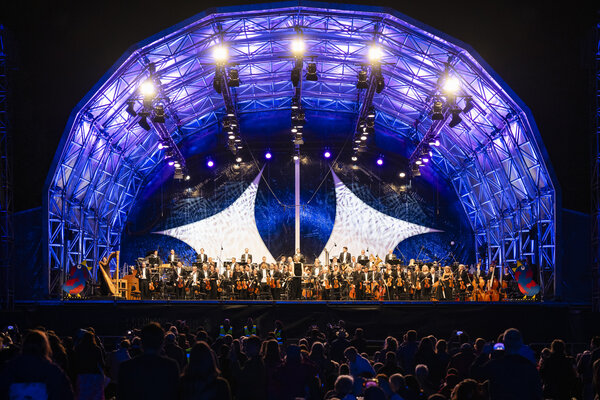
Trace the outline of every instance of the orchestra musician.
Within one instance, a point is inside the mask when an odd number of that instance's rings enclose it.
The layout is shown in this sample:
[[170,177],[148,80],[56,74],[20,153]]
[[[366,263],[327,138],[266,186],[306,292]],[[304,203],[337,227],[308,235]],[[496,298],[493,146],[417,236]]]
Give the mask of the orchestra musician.
[[442,292],[442,299],[448,301],[453,299],[453,282],[454,278],[450,266],[443,266],[444,271],[441,278]]
[[176,256],[174,249],[171,249],[167,259],[167,261],[171,266],[175,267],[176,264],[178,260],[177,254]]
[[341,264],[350,264],[352,259],[351,255],[352,254],[348,252],[348,249],[345,245],[338,259]]
[[363,265],[364,267],[369,261],[369,257],[365,254],[365,250],[361,250],[361,254],[358,257],[357,262]]
[[291,272],[292,276],[290,284],[290,297],[292,300],[296,300],[300,299],[301,295],[301,276],[303,269],[304,271],[304,266],[301,260],[299,255],[295,255],[292,260],[291,267],[292,268]]
[[414,284],[414,294],[413,299],[417,300],[421,300],[422,286],[423,275],[419,266],[420,265],[415,265],[413,276]]
[[199,255],[198,253],[196,257],[196,262],[200,264],[207,263],[208,261],[208,256],[205,252],[204,248],[202,248],[201,247]]
[[149,268],[146,261],[142,261],[140,267],[137,271],[137,278],[139,279],[139,283],[141,294],[141,299],[146,299],[150,298],[149,287],[149,281],[151,277]]
[[259,276],[260,286],[260,293],[269,293],[270,291],[269,283],[271,279],[271,274],[269,270],[269,266],[267,262],[266,261],[266,257],[262,257],[262,262],[260,265],[260,272]]
[[210,285],[209,298],[212,299],[217,299],[218,293],[218,283],[219,279],[218,272],[214,264],[213,263],[209,263],[209,277]]
[[468,274],[466,270],[465,265],[459,263],[459,267],[457,271],[456,282],[457,280],[457,287],[460,301],[466,301],[467,293],[467,286],[469,285],[469,281]]
[[185,271],[182,262],[178,261],[175,268],[173,270],[171,281],[175,288],[176,299],[183,299],[185,294],[185,289],[184,285],[185,279]]
[[154,250],[152,254],[149,256],[147,261],[149,266],[152,268],[156,268],[160,266],[162,263],[162,261],[158,254],[158,250]]
[[306,262],[305,256],[302,254],[299,248],[297,248],[295,252],[294,257],[298,256],[299,262],[304,263]]
[[393,249],[390,249],[384,259],[385,263],[389,263],[392,261],[397,260],[397,258],[395,254],[393,253]]
[[432,291],[431,282],[431,277],[430,273],[429,268],[427,265],[423,265],[421,273],[421,291],[422,299],[429,300],[431,299],[431,289]]
[[231,264],[227,264],[223,272],[220,277],[221,284],[223,291],[225,294],[227,299],[230,299],[232,295],[232,290],[231,290],[234,278],[232,269]]
[[193,266],[192,268],[192,272],[190,274],[188,278],[188,284],[190,288],[190,294],[192,298],[196,298],[200,291],[200,284],[201,280],[200,277],[200,273],[197,266]]
[[240,263],[245,264],[253,263],[252,262],[252,254],[249,253],[249,249],[247,248],[245,248],[244,252],[242,255],[240,259]]

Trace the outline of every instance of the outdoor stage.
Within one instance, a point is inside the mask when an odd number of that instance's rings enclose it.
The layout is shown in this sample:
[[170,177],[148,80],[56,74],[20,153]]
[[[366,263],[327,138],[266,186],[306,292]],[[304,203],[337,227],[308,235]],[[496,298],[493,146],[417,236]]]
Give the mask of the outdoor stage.
[[345,320],[349,331],[353,332],[356,327],[364,328],[368,337],[382,339],[389,335],[400,337],[407,329],[416,329],[421,334],[433,334],[441,338],[450,336],[453,331],[462,330],[476,337],[494,338],[507,327],[517,327],[523,332],[525,339],[534,337],[536,341],[551,340],[558,337],[573,342],[585,342],[600,329],[600,321],[594,318],[589,306],[563,303],[518,301],[497,303],[385,302],[256,301],[144,301],[84,300],[80,301],[53,301],[19,302],[14,312],[0,313],[3,324],[17,324],[22,328],[44,325],[53,329],[62,335],[72,335],[77,329],[92,325],[101,336],[121,336],[130,329],[140,327],[150,321],[169,322],[179,319],[186,320],[193,329],[202,326],[212,335],[216,334],[219,322],[228,317],[236,329],[241,329],[249,316],[255,319],[260,333],[265,334],[273,328],[273,321],[282,320],[289,338],[300,338],[311,324],[316,324],[323,329],[329,323],[334,323],[341,319]]

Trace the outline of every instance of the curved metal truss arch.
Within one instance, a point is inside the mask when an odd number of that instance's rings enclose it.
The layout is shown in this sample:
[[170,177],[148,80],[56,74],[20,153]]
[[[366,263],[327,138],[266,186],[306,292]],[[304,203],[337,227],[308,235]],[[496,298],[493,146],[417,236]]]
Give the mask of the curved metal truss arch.
[[[96,264],[100,258],[119,248],[121,233],[130,209],[146,179],[164,159],[164,151],[157,146],[161,134],[153,124],[149,132],[138,125],[138,118],[127,114],[128,101],[152,74],[165,101],[166,121],[163,128],[177,144],[190,135],[202,134],[221,120],[225,101],[212,87],[215,69],[211,51],[216,44],[227,44],[231,62],[239,69],[240,86],[235,89],[238,114],[289,109],[295,88],[289,78],[294,62],[289,50],[297,27],[301,27],[306,44],[305,58],[316,62],[320,80],[302,82],[302,108],[347,114],[354,119],[359,95],[356,85],[357,74],[366,62],[369,47],[375,42],[383,49],[382,69],[386,88],[372,99],[377,111],[376,128],[384,128],[416,147],[433,123],[430,113],[441,75],[448,71],[460,78],[461,90],[458,106],[464,107],[465,96],[470,96],[475,106],[457,127],[442,126],[437,136],[441,145],[433,149],[432,164],[451,181],[472,225],[478,257],[504,264],[529,257],[539,266],[545,296],[555,295],[557,227],[560,205],[559,188],[538,131],[529,110],[469,46],[394,11],[380,8],[303,2],[217,9],[194,17],[131,48],[77,106],[71,115],[46,183],[48,267],[51,272],[82,261]],[[48,291],[55,290],[51,277]]]

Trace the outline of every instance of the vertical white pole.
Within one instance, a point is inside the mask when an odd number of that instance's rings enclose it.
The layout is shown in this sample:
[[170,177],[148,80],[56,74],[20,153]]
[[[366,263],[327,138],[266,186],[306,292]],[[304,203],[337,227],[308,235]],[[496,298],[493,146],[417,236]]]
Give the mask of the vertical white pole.
[[295,244],[294,255],[295,253],[295,249],[300,248],[300,158],[295,160]]

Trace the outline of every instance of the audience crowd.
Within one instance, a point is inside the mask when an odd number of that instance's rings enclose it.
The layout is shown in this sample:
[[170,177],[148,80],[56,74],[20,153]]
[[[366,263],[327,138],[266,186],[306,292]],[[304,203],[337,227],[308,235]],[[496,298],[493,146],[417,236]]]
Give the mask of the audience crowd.
[[367,340],[367,334],[359,327],[349,334],[343,321],[323,327],[310,326],[302,339],[287,339],[282,323],[276,320],[272,331],[261,334],[251,319],[237,331],[226,319],[215,333],[201,328],[192,331],[183,320],[162,326],[155,322],[126,333],[112,351],[97,335],[92,327],[82,329],[73,337],[60,337],[51,330],[40,327],[20,333],[17,327],[8,327],[0,336],[0,399],[98,400],[107,399],[140,400],[196,399],[279,400],[315,399],[366,400],[400,400],[567,399],[600,400],[600,337],[592,338],[589,348],[573,358],[562,340],[555,340],[538,354],[523,342],[523,337],[517,329],[507,329],[495,340],[473,339],[465,332],[454,332],[447,338],[437,338],[431,335],[421,336],[413,329],[398,338],[390,336],[383,341]]

